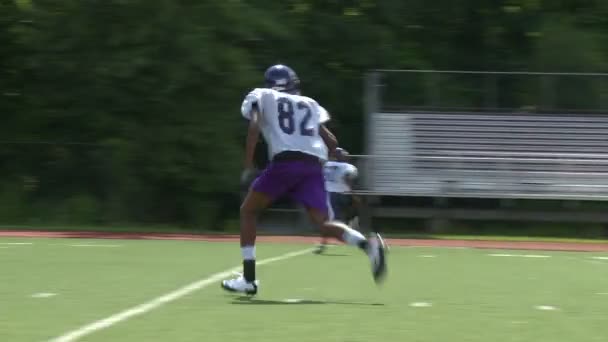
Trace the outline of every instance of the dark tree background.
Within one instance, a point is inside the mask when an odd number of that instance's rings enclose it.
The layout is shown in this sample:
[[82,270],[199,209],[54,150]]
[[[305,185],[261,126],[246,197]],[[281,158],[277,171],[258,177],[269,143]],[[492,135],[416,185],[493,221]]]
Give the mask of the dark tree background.
[[[183,0],[0,0],[0,192],[0,224],[70,224],[161,223],[212,227],[237,214],[244,125],[239,112],[241,100],[250,89],[261,84],[263,69],[277,61],[290,65],[300,74],[304,93],[315,98],[333,113],[333,126],[343,145],[355,153],[362,150],[363,74],[371,68],[415,68],[489,70],[604,71],[608,49],[608,2],[600,0],[476,0],[448,1],[396,0],[370,1],[287,0],[283,1],[253,0],[193,1]],[[413,99],[425,90],[401,85]],[[518,96],[515,90],[500,97]],[[456,92],[445,96],[462,96]]]

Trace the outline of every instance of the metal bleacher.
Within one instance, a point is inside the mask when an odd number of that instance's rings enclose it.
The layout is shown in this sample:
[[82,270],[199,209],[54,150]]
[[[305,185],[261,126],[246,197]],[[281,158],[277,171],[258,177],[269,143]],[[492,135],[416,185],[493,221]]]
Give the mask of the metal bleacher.
[[487,113],[439,113],[417,112],[413,113],[378,113],[373,116],[371,131],[372,136],[369,159],[367,192],[385,195],[451,197],[533,198],[587,200],[593,199],[608,200],[608,116],[592,115],[548,115]]
[[532,199],[567,201],[575,204],[581,201],[608,201],[608,111],[571,112],[566,110],[536,110],[484,108],[471,109],[403,107],[398,110],[386,110],[380,103],[379,89],[383,86],[379,81],[378,72],[368,75],[366,94],[366,153],[358,157],[364,180],[357,193],[367,196],[370,216],[432,218],[436,217],[470,219],[505,219],[587,221],[608,222],[608,212],[515,212],[501,209],[457,208],[390,206],[382,205],[377,199],[389,197],[427,197],[435,199],[468,198],[507,200]]

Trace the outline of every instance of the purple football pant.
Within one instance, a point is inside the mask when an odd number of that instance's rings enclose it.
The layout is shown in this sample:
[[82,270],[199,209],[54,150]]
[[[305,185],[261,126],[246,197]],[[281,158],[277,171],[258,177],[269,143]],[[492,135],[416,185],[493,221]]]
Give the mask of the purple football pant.
[[278,162],[271,162],[269,166],[264,170],[252,184],[252,189],[257,192],[263,193],[269,196],[273,201],[282,196],[286,196],[306,207],[316,209],[328,215],[328,199],[324,184],[324,178],[321,164],[309,161],[280,161]]

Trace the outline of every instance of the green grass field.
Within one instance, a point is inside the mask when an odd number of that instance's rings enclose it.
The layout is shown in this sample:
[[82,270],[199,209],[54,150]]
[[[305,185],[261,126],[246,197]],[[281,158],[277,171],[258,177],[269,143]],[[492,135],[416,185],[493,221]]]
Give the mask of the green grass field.
[[[389,256],[389,275],[385,284],[379,288],[373,283],[366,258],[361,252],[345,247],[333,247],[326,257],[308,253],[260,266],[258,272],[261,283],[259,295],[251,300],[224,293],[216,282],[158,306],[143,307],[141,314],[116,320],[78,339],[84,341],[245,341],[251,342],[326,341],[356,342],[373,341],[489,341],[580,342],[608,340],[608,254],[393,247]],[[0,341],[47,341],[150,301],[185,286],[236,266],[241,262],[238,244],[177,241],[52,239],[28,239],[0,238]],[[274,257],[310,247],[306,245],[263,244],[258,246],[258,260]]]

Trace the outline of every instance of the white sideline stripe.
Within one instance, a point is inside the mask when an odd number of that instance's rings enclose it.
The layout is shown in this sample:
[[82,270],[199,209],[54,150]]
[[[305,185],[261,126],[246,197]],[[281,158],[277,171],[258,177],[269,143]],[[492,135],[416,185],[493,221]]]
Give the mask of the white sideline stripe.
[[596,256],[590,258],[593,258],[591,259],[602,260],[608,260],[608,257]]
[[[144,303],[128,309],[103,319],[94,322],[67,333],[49,341],[52,342],[66,342],[75,341],[85,336],[131,318],[135,316],[140,315],[155,309],[165,304],[185,296],[193,292],[204,288],[229,276],[234,272],[240,270],[240,266],[222,272],[216,273],[208,277],[192,283]],[[310,253],[315,249],[309,247],[308,249],[287,253],[279,256],[256,261],[258,266],[275,262]]]
[[526,254],[488,254],[489,256],[500,257],[514,257],[533,258],[549,258],[552,256],[548,255],[544,255]]
[[529,254],[525,254],[527,255],[522,255],[522,257],[531,258],[551,258],[551,256],[549,255],[539,255]]
[[9,242],[5,243],[0,243],[0,245],[31,245],[34,243],[28,242]]

